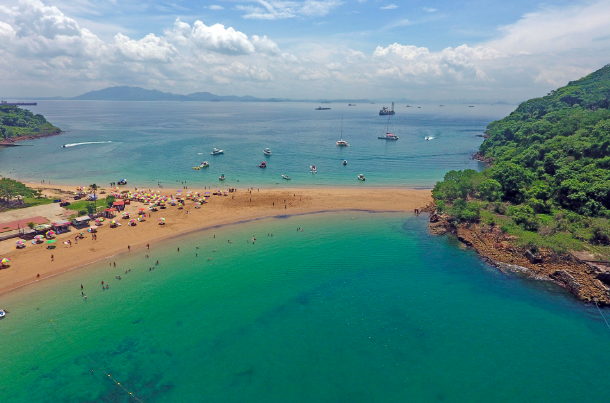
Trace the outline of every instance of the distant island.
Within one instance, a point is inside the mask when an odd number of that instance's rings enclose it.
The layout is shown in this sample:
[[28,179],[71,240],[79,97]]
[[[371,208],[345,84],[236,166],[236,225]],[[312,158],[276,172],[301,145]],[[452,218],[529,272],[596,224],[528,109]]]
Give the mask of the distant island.
[[21,140],[36,138],[60,134],[62,130],[47,121],[43,115],[33,113],[26,109],[22,109],[17,106],[0,105],[0,145],[11,145],[15,142]]
[[[63,98],[67,100],[85,100],[108,101],[176,101],[183,102],[194,101],[225,102],[229,101],[236,102],[316,102],[329,103],[332,101],[326,99],[308,100],[296,100],[280,98],[261,98],[250,96],[240,96],[230,95],[226,96],[218,95],[207,92],[198,92],[185,95],[176,94],[154,90],[150,90],[139,87],[117,86],[95,91],[91,91],[73,98]],[[362,99],[333,100],[332,102],[371,102],[363,98]]]
[[475,247],[480,254],[502,269],[527,268],[538,278],[552,279],[569,289],[583,301],[610,304],[610,166],[610,64],[593,73],[545,96],[525,101],[507,117],[488,125],[484,141],[474,158],[491,165],[479,173],[473,170],[451,171],[434,187],[435,213],[431,217],[431,228],[435,233],[453,232],[466,244]]

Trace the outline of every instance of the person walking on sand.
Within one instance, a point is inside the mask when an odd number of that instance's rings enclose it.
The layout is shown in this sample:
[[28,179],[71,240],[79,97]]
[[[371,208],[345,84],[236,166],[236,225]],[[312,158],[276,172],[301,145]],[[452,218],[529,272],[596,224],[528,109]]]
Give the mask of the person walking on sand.
[[54,255],[51,255],[51,260],[54,261]]
[[252,238],[252,243],[254,244],[256,239],[254,235]]
[[145,245],[147,246],[147,249],[151,249],[150,248],[149,244]]
[[130,251],[130,245],[128,245],[128,251]]

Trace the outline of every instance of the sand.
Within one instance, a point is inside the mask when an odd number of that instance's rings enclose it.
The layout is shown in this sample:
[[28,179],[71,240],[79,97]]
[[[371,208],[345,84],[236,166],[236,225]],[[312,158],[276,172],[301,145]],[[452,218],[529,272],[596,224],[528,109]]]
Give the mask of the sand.
[[[28,242],[28,246],[20,250],[13,249],[16,240],[8,240],[0,243],[0,250],[9,251],[1,256],[11,258],[10,266],[0,270],[0,294],[29,284],[33,285],[45,279],[127,251],[129,245],[132,251],[145,248],[148,243],[152,249],[168,238],[201,229],[257,218],[331,211],[361,210],[381,212],[407,212],[412,213],[414,209],[423,207],[432,201],[430,190],[369,188],[296,188],[292,189],[254,189],[251,193],[243,188],[226,196],[211,196],[208,203],[195,210],[193,202],[187,201],[184,210],[169,206],[165,209],[152,213],[152,217],[134,227],[127,226],[127,220],[115,217],[122,225],[117,228],[110,228],[108,219],[97,231],[97,240],[93,240],[89,233],[75,245],[74,238],[80,232],[73,228],[71,232],[57,236],[56,249],[46,250],[46,244],[34,245]],[[133,202],[125,209],[134,215],[141,208],[149,208],[141,202]],[[67,191],[73,191],[74,186],[52,186]],[[160,217],[166,218],[166,225],[157,225]],[[72,242],[72,247],[62,243],[69,238]],[[188,189],[194,191],[206,192],[201,189]],[[51,194],[52,190],[46,190],[45,194]],[[170,194],[168,190],[161,193]]]

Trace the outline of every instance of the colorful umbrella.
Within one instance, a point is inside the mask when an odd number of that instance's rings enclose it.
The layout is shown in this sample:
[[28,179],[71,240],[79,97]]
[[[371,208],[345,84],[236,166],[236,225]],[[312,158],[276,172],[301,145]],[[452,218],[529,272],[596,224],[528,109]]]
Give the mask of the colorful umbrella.
[[159,221],[161,221],[161,222],[165,221],[165,218],[159,218],[158,222]]
[[43,236],[42,235],[38,235],[34,237],[35,240],[39,240],[43,239]]
[[97,223],[102,222],[104,221],[104,219],[100,217],[99,219],[98,217],[95,221],[95,222],[99,222]]
[[25,240],[21,239],[17,241],[16,244],[19,245],[25,244]]
[[1,263],[9,263],[10,261],[10,259],[8,258],[3,258],[0,262]]
[[112,225],[116,225],[117,224],[116,220],[112,220],[110,224]]

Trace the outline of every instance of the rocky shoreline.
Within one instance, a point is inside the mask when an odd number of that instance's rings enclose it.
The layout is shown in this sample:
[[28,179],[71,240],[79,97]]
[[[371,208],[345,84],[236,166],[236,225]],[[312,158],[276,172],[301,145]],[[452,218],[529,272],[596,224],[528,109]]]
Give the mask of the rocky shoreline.
[[55,132],[41,134],[31,135],[25,136],[13,137],[0,141],[0,147],[5,147],[20,146],[16,142],[27,140],[31,140],[46,137],[59,135],[65,132],[59,130]]
[[518,272],[534,279],[553,282],[567,289],[580,300],[586,303],[592,303],[596,302],[600,305],[610,306],[610,267],[606,262],[602,262],[584,259],[576,253],[561,255],[549,250],[541,250],[534,252],[524,248],[517,247],[511,244],[512,237],[505,234],[498,228],[479,224],[461,224],[455,228],[447,219],[450,217],[432,213],[430,216],[429,229],[431,233],[437,235],[452,234],[466,246],[474,249],[479,255],[486,262],[504,272]]

